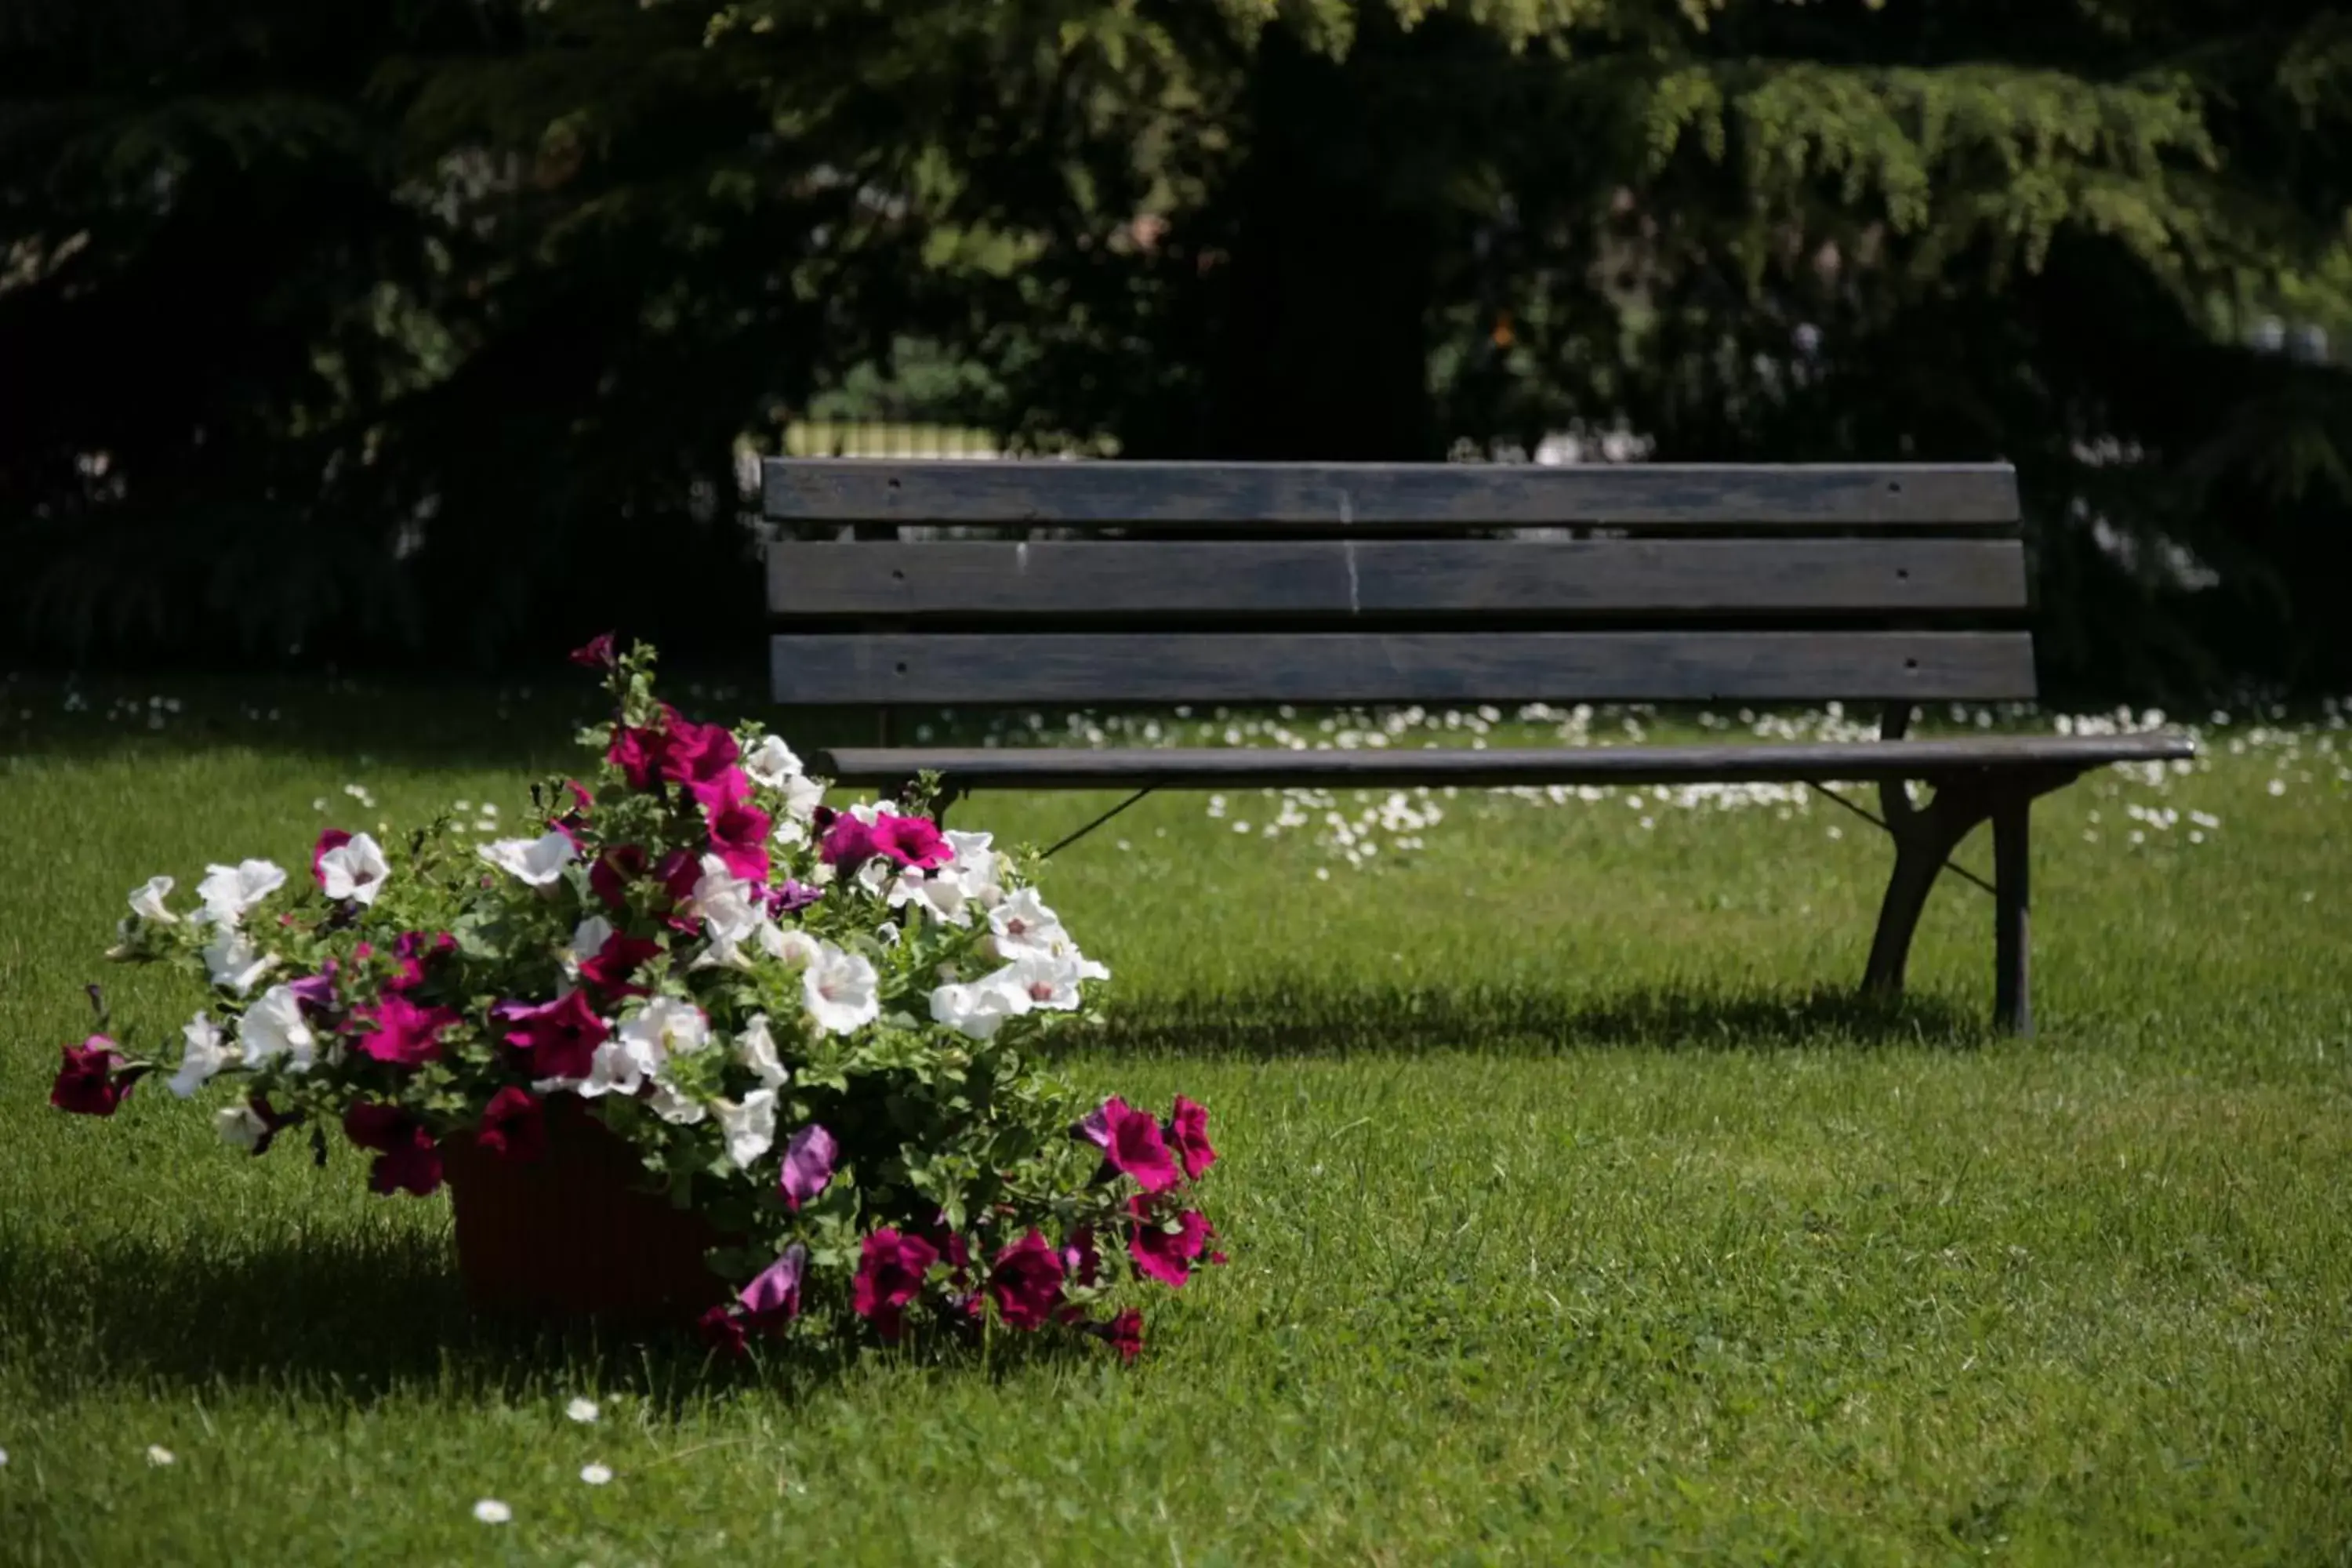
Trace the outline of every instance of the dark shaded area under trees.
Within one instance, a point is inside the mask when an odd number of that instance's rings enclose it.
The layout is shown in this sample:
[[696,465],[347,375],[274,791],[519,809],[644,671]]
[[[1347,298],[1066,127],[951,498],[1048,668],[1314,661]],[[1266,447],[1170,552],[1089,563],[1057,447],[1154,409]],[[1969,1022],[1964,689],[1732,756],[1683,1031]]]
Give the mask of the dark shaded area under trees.
[[2283,0],[0,0],[0,640],[17,662],[532,664],[581,631],[617,624],[691,656],[752,658],[761,615],[733,446],[774,447],[785,419],[856,384],[895,416],[983,424],[1028,445],[1108,440],[1127,456],[1412,459],[1519,447],[1562,429],[1640,431],[1658,458],[2011,458],[2023,474],[2053,690],[2105,699],[2352,689],[2352,383],[2336,364],[2249,341],[2262,316],[2352,326],[2343,242],[2352,156],[2352,21]]

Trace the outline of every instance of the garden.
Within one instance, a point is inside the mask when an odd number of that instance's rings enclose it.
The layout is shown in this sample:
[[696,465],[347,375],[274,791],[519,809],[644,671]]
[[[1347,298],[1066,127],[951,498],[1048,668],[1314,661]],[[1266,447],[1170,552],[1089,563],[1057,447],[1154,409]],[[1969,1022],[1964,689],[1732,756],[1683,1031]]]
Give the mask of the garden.
[[[1853,994],[1887,848],[1822,795],[1787,785],[1151,796],[1048,860],[1034,857],[1112,798],[985,794],[959,803],[939,842],[815,794],[750,724],[756,700],[688,679],[665,681],[676,731],[624,672],[427,691],[348,679],[9,681],[0,763],[0,1540],[9,1561],[2334,1561],[2352,1536],[2352,733],[2336,707],[2198,715],[2194,763],[2105,770],[2043,804],[2037,844],[2039,1033],[2008,1038],[1983,1024],[1989,899],[1949,876],[1897,1003]],[[449,1204],[403,1152],[443,1142],[500,1094],[657,1063],[623,1021],[596,1065],[557,1072],[531,1013],[502,1016],[530,1043],[427,1051],[439,963],[641,1019],[666,1004],[740,1042],[751,999],[773,1011],[774,1082],[757,1055],[654,1029],[668,1065],[645,1083],[638,1149],[697,1174],[698,1205],[744,1240],[718,1253],[717,1321],[635,1324],[475,1310]],[[1837,738],[1842,714],[1531,707],[1384,710],[938,715],[940,734],[1066,744],[1608,745],[1704,736]],[[864,1028],[908,982],[891,966],[949,964],[953,994],[884,1031],[993,1064],[1022,1089],[971,1116],[1025,1151],[968,1214],[884,1210],[946,1182],[889,1169],[828,1045]],[[765,808],[775,864],[740,879],[827,890],[735,913],[740,960],[687,967],[729,940],[729,882],[668,892],[651,867],[567,980],[498,945],[578,912],[530,883],[558,839],[604,865],[608,822],[649,839]],[[973,907],[1040,898],[1085,950],[1067,952],[1070,1006],[990,992],[991,964],[1029,962],[886,890],[918,859],[1003,858]],[[202,948],[281,910],[283,973],[256,974],[242,1054],[182,1035],[221,968]],[[1930,712],[1929,731],[2139,729],[2162,716]],[[633,929],[672,945],[677,973],[626,997],[608,941]],[[383,923],[446,917],[454,945],[395,956],[367,942]],[[701,738],[638,761],[623,733]]]

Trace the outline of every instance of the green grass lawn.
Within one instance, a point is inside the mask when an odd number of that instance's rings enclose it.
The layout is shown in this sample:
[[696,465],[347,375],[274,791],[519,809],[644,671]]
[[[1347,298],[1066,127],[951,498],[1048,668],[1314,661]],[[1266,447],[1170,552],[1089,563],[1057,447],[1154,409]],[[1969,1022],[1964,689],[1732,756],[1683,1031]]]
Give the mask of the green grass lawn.
[[[1082,1347],[1011,1359],[709,1372],[691,1345],[526,1338],[468,1320],[452,1279],[446,1203],[368,1196],[351,1150],[315,1170],[299,1145],[247,1162],[153,1084],[105,1125],[45,1105],[58,1045],[88,1030],[82,984],[105,981],[118,1023],[148,1037],[186,1016],[175,981],[99,962],[127,890],[147,875],[257,853],[298,866],[319,826],[410,822],[460,798],[520,816],[523,767],[560,763],[573,704],[488,698],[429,723],[413,701],[365,692],[193,693],[181,712],[99,694],[79,712],[21,684],[0,718],[0,1560],[11,1563],[362,1562],[1160,1563],[1630,1561],[2158,1563],[2352,1562],[2352,791],[2345,731],[2214,731],[2209,768],[2157,782],[2102,773],[2036,812],[2036,1038],[1989,1037],[1990,900],[1948,879],[1922,932],[1909,1004],[1877,1011],[1850,1003],[1888,857],[1870,828],[1827,805],[1451,799],[1434,825],[1391,824],[1360,868],[1264,795],[1153,797],[1055,862],[1045,892],[1114,973],[1112,1025],[1066,1062],[1087,1087],[1205,1100],[1225,1157],[1208,1186],[1234,1261],[1160,1304],[1133,1369]],[[959,806],[964,824],[1044,843],[1109,802],[997,796]]]

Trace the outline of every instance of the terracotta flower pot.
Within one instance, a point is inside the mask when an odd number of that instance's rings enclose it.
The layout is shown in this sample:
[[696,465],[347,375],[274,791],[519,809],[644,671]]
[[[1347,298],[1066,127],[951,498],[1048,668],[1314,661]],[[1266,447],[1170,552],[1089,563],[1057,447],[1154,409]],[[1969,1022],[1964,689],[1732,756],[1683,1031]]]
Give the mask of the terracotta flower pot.
[[704,1263],[705,1249],[720,1240],[698,1212],[674,1207],[663,1194],[646,1189],[649,1178],[635,1151],[567,1094],[546,1101],[547,1152],[538,1162],[517,1162],[478,1150],[470,1135],[453,1136],[443,1144],[444,1170],[452,1198],[459,1269],[469,1301],[478,1310],[542,1317],[593,1316],[643,1321],[688,1321],[727,1295],[726,1286]]

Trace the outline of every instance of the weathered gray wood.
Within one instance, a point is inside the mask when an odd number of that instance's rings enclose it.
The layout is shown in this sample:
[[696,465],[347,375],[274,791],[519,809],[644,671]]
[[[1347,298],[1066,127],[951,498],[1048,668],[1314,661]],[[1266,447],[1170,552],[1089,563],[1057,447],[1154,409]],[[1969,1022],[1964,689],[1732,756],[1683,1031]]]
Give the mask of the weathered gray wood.
[[1277,702],[1475,701],[1522,698],[1680,700],[1803,699],[1836,692],[1855,700],[2009,700],[2034,695],[2030,637],[2013,632],[1598,632],[1593,633],[1414,634],[779,636],[772,639],[773,694],[780,703],[1146,703],[1198,700]]
[[1010,461],[981,462],[767,458],[763,464],[764,514],[775,521],[1151,526],[1220,523],[1354,529],[1577,525],[1663,528],[1734,523],[1897,528],[2013,525],[2020,515],[2013,470],[2006,464],[1878,465],[1399,465]]
[[2179,735],[1993,737],[1891,742],[1427,750],[1405,748],[1295,752],[1273,747],[1087,750],[1075,748],[838,748],[816,754],[812,770],[846,784],[893,784],[929,771],[960,786],[1023,789],[1249,788],[1307,785],[1343,788],[1434,784],[1482,787],[1560,784],[1648,784],[1700,782],[1866,782],[1888,779],[1934,780],[1957,792],[1933,837],[1939,846],[1929,872],[1986,813],[1981,805],[1963,814],[1958,797],[1990,775],[2019,775],[2028,790],[2050,788],[2083,771],[2117,762],[2167,761],[2194,755],[2193,744]]
[[2032,1032],[2030,980],[2030,795],[2015,789],[2001,789],[1994,795],[1991,812],[1995,858],[1996,963],[1994,1016],[1996,1026],[2011,1035],[2025,1036]]
[[2014,540],[1869,539],[1527,541],[1329,541],[1150,542],[991,542],[775,543],[768,551],[769,608],[783,615],[956,617],[1129,615],[1344,617],[1392,614],[1882,612],[1891,614],[2022,610],[2027,601],[2022,545]]

